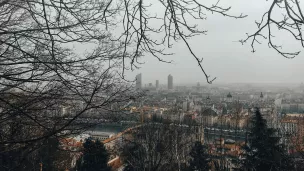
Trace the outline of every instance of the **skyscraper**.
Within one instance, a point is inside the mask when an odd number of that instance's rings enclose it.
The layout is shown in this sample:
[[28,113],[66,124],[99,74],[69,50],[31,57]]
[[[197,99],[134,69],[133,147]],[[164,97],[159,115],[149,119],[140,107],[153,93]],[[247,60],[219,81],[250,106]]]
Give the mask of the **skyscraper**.
[[159,87],[159,80],[156,80],[156,84],[155,85],[157,90]]
[[198,93],[200,90],[200,83],[198,81],[196,89]]
[[171,73],[168,77],[168,89],[173,89],[173,76],[171,76]]
[[137,76],[136,74],[136,89],[141,89],[142,87],[142,74],[138,74]]

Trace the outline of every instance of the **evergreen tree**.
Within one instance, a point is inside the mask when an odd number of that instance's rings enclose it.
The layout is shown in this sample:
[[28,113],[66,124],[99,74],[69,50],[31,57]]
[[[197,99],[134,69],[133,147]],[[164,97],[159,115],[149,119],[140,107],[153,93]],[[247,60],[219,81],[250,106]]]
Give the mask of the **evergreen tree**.
[[43,171],[51,171],[56,170],[55,162],[53,162],[57,159],[59,150],[59,142],[57,138],[52,137],[50,138],[45,140],[42,145],[40,149],[39,150],[39,156],[38,158],[40,164],[41,162]]
[[262,171],[275,171],[292,170],[292,162],[288,156],[285,149],[283,145],[279,143],[280,138],[275,135],[275,130],[273,129],[267,128],[267,122],[263,118],[259,109],[255,109],[255,114],[251,120],[251,130],[249,134],[248,140],[249,144],[246,147],[246,159],[244,160],[243,167],[244,170],[253,171],[253,170]]
[[210,169],[209,162],[210,159],[208,154],[207,153],[207,148],[199,142],[197,141],[192,148],[191,152],[190,153],[191,158],[190,163],[190,170],[193,171],[208,171]]
[[97,140],[94,142],[90,137],[88,140],[87,138],[83,145],[84,149],[83,151],[83,155],[77,163],[77,167],[76,165],[78,171],[108,171],[112,170],[110,168],[107,164],[108,160],[108,154],[103,144],[98,140]]

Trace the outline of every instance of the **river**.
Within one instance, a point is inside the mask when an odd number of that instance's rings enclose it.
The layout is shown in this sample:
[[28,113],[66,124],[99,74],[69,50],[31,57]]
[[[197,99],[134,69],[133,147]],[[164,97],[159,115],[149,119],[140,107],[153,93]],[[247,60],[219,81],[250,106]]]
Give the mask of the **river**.
[[[239,131],[238,135],[240,136],[235,137],[235,133],[234,130],[222,130],[214,128],[205,128],[204,134],[204,138],[206,142],[213,142],[214,140],[219,138],[230,139],[238,141],[244,141],[245,139],[245,134],[247,134],[243,131]],[[108,134],[116,134],[128,128],[132,127],[136,125],[136,123],[105,123],[101,124],[90,130],[93,131]]]

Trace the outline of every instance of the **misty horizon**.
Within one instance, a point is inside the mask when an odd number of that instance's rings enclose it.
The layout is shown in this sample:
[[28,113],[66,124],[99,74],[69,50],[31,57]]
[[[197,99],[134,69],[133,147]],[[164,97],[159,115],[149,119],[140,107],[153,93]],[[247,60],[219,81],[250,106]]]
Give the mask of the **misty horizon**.
[[[200,58],[203,58],[202,66],[210,77],[210,79],[217,77],[213,84],[232,83],[252,83],[275,84],[291,83],[292,84],[299,84],[304,81],[303,77],[304,73],[303,67],[304,63],[303,53],[301,53],[293,59],[287,59],[273,49],[268,47],[267,40],[259,39],[262,44],[255,44],[255,52],[252,54],[251,42],[248,42],[243,45],[237,41],[246,38],[246,33],[253,33],[258,28],[254,21],[259,21],[262,15],[268,7],[270,3],[262,0],[254,1],[245,1],[238,0],[231,2],[221,2],[223,5],[232,6],[231,13],[234,14],[243,13],[249,16],[242,19],[226,18],[219,14],[208,15],[208,20],[198,21],[198,27],[207,30],[207,34],[195,36],[188,40],[194,53]],[[146,54],[139,61],[145,63],[138,66],[140,68],[127,72],[127,78],[134,79],[136,74],[143,73],[143,83],[153,83],[158,79],[162,85],[167,81],[167,77],[170,73],[174,78],[174,84],[186,84],[207,83],[204,75],[184,43],[182,42],[174,42],[172,48],[166,49],[166,52],[174,54],[169,56],[161,56],[164,61],[172,61],[171,64],[160,62],[150,54]],[[282,45],[283,49],[288,52],[296,51],[299,47],[298,41],[297,43],[292,36],[279,31],[273,30],[274,39],[278,45]],[[196,21],[188,19],[192,23]],[[278,16],[282,15],[278,12]]]
[[[144,73],[137,73],[142,75],[142,86],[149,86],[150,83],[154,87],[157,79],[159,81],[159,85],[163,86],[167,86],[168,84],[168,75],[172,75],[173,77],[173,85],[176,86],[197,86],[198,82],[201,86],[211,86],[209,87],[216,86],[226,86],[224,85],[233,86],[237,85],[240,86],[260,86],[289,87],[297,87],[302,86],[300,85],[304,83],[304,81],[294,82],[272,81],[274,82],[268,81],[263,82],[259,82],[247,81],[249,82],[241,81],[236,81],[234,82],[230,81],[225,82],[218,79],[215,80],[212,84],[208,84],[205,80],[196,82],[194,81],[185,81],[177,79],[180,78],[178,75],[176,77],[174,74],[162,75],[158,77],[154,76],[155,80],[152,80],[151,77],[146,78]],[[135,77],[134,80],[135,82]]]

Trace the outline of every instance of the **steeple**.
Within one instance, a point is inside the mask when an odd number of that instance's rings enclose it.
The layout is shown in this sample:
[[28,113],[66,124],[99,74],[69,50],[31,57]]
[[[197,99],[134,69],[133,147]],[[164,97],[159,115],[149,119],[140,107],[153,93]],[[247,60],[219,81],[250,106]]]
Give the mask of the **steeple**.
[[263,96],[263,93],[261,92],[260,97],[262,100]]
[[208,98],[207,96],[206,100],[211,100],[208,94]]
[[229,92],[227,96],[227,98],[232,98],[232,96],[230,92]]

